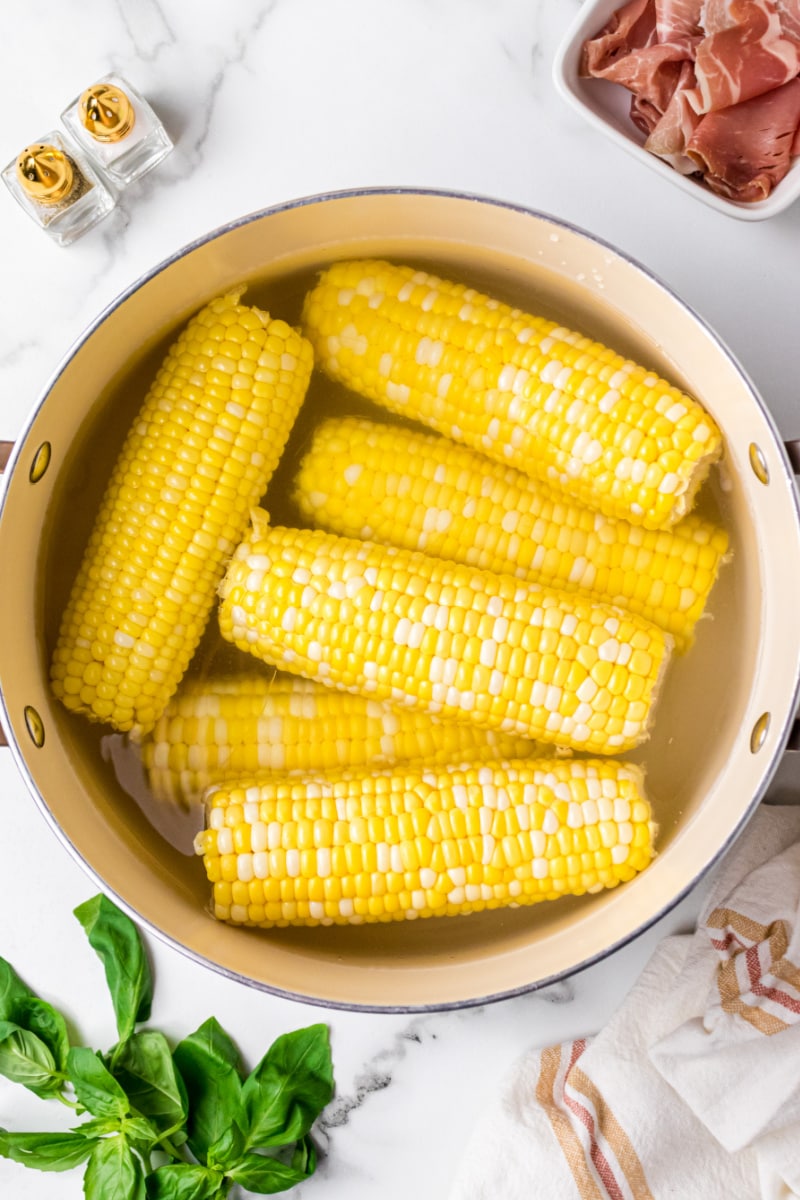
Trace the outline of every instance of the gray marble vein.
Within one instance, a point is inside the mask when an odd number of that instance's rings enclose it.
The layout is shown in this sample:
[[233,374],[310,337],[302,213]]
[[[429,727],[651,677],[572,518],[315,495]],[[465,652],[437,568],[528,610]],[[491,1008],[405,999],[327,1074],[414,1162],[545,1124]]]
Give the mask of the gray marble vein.
[[175,46],[176,35],[166,14],[165,7],[156,0],[138,0],[133,4],[126,3],[125,0],[115,0],[114,7],[131,43],[136,58],[147,63],[153,62],[165,48]]

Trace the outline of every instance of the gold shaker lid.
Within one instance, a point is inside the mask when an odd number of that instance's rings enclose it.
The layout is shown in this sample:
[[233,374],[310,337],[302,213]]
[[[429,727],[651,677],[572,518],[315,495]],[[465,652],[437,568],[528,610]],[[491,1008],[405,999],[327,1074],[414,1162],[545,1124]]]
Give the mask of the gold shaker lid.
[[119,141],[127,135],[135,124],[135,111],[133,105],[123,90],[109,83],[98,83],[89,88],[81,95],[78,106],[80,119],[86,130],[98,141],[108,143]]
[[74,181],[74,172],[72,164],[67,155],[55,146],[42,143],[26,147],[18,157],[16,168],[17,177],[26,194],[41,204],[55,204],[64,199],[72,189]]

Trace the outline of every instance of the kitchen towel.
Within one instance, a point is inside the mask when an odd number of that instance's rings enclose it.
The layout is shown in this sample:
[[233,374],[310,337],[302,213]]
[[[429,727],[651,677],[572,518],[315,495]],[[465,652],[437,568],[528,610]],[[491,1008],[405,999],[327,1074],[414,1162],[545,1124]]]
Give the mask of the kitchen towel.
[[526,1053],[476,1129],[451,1192],[451,1200],[783,1200],[800,1197],[800,807],[761,807],[714,877],[694,933],[664,939],[624,1002],[600,1034]]

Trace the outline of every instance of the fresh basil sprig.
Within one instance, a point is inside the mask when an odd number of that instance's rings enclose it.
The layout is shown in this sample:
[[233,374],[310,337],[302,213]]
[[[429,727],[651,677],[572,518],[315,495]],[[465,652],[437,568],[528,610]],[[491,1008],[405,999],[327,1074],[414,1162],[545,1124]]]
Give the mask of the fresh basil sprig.
[[75,1131],[66,1133],[13,1133],[0,1128],[0,1155],[18,1163],[44,1171],[64,1171],[79,1165],[89,1157],[97,1139]]
[[73,910],[86,932],[90,943],[102,960],[115,1013],[119,1037],[122,1042],[131,1035],[137,1023],[148,1020],[150,1016],[153,991],[152,977],[140,935],[134,924],[105,895],[99,894]]
[[237,1047],[213,1016],[172,1049],[165,1035],[154,1028],[136,1028],[150,1019],[153,991],[152,975],[143,942],[134,923],[103,895],[95,896],[74,911],[103,964],[120,1040],[106,1053],[71,1044],[65,1017],[22,982],[10,964],[0,957],[0,1073],[44,1098],[55,1098],[85,1118],[68,1133],[14,1133],[0,1128],[0,1156],[41,1171],[64,1171],[85,1163],[84,1192],[87,1200],[225,1200],[234,1184],[262,1195],[283,1191],[308,1178],[316,1168],[316,1153],[310,1134],[314,1122],[332,1096],[334,1087],[328,1030],[322,1023],[279,1036],[250,1073],[246,1075]]
[[224,1029],[212,1016],[193,1033],[179,1043],[174,1052],[174,1062],[183,1080],[188,1100],[187,1136],[189,1149],[201,1163],[206,1163],[209,1148],[217,1144],[226,1132],[234,1125],[238,1128],[242,1122],[242,1068],[238,1051]]

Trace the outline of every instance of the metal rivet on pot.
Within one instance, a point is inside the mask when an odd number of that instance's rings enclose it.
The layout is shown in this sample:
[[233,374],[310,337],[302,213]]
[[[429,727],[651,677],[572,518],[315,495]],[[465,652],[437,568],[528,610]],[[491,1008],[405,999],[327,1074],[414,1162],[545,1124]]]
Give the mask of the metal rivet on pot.
[[31,706],[25,706],[24,711],[24,718],[27,730],[34,744],[38,748],[42,748],[45,740],[45,732],[43,723],[37,711]]
[[755,443],[751,443],[749,447],[749,457],[751,466],[754,473],[762,484],[768,485],[769,481],[769,470],[763,453],[759,446]]
[[29,478],[31,483],[37,483],[44,475],[50,464],[52,453],[50,442],[44,442],[37,450],[32,461],[29,473]]
[[755,724],[751,733],[750,742],[750,749],[753,754],[757,753],[762,747],[766,739],[769,728],[771,717],[770,712],[764,712],[758,719]]

